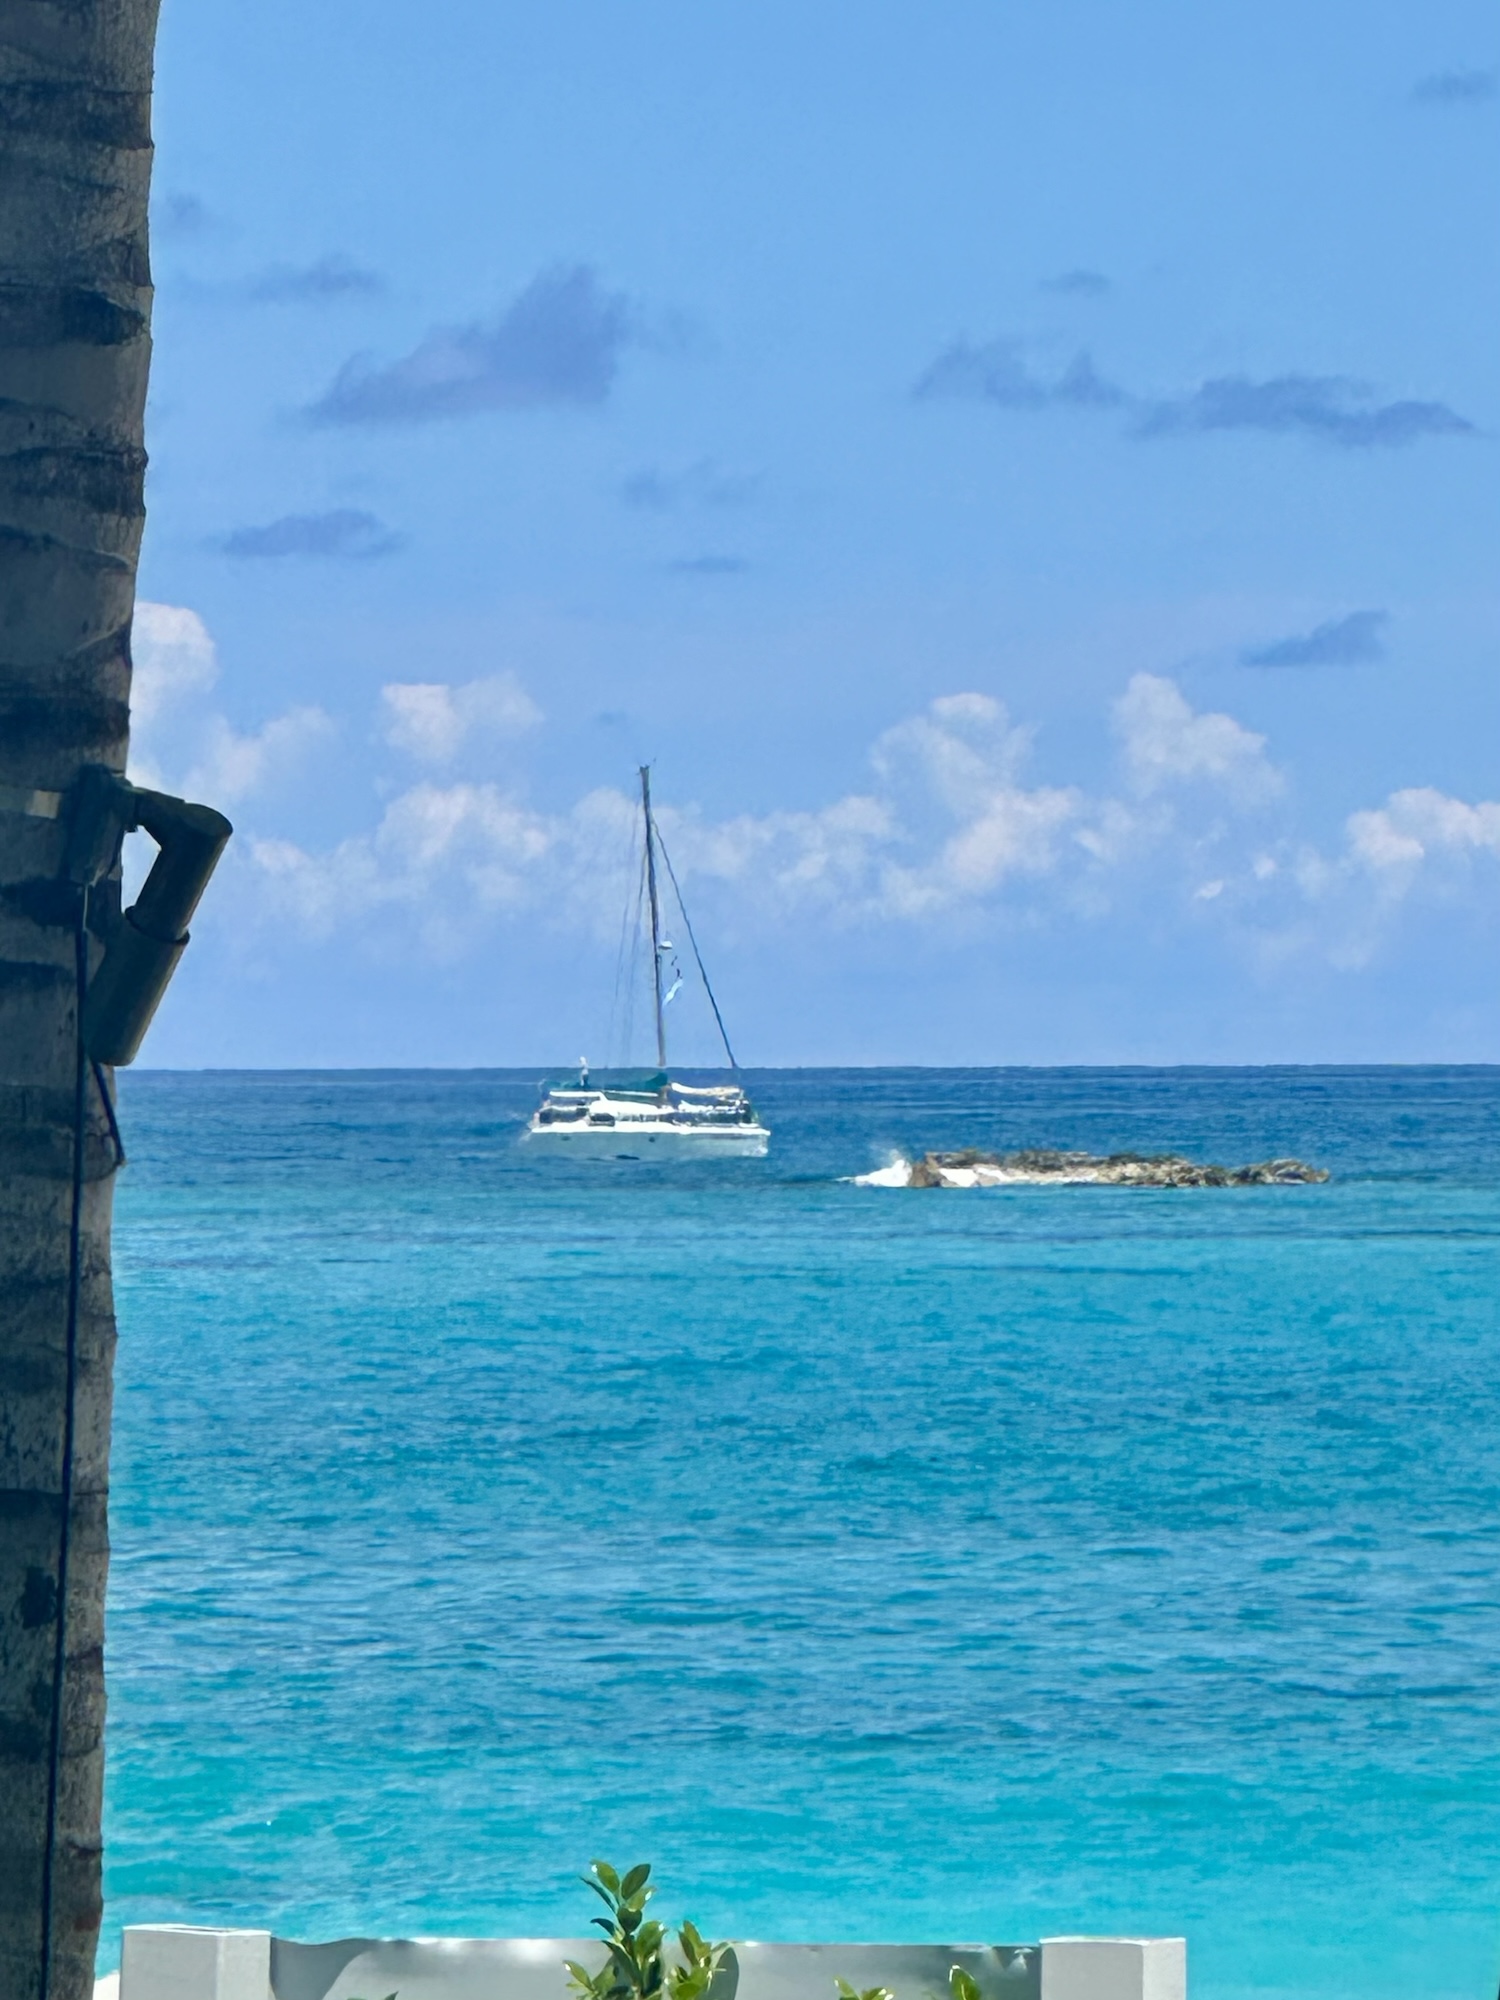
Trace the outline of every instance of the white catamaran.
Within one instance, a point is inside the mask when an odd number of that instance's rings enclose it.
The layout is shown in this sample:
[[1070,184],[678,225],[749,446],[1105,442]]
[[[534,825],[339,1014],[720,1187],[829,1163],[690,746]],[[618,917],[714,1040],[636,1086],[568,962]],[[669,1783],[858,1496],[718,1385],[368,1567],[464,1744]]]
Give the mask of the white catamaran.
[[[649,766],[639,772],[644,840],[644,889],[649,915],[657,1068],[653,1073],[624,1080],[591,1081],[587,1061],[580,1061],[577,1085],[550,1087],[523,1135],[528,1146],[547,1153],[584,1160],[747,1158],[765,1156],[771,1137],[738,1079],[738,1066],[651,806]],[[725,1086],[691,1086],[673,1080],[668,1073],[664,1009],[674,996],[680,979],[663,993],[664,962],[675,948],[662,934],[659,860],[665,868],[735,1081]]]

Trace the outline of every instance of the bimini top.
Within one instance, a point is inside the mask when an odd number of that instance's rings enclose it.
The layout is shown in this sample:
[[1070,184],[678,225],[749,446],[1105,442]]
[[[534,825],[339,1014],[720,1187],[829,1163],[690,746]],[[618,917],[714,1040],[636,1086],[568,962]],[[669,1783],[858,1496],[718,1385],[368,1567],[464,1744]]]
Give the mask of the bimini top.
[[655,1098],[669,1086],[669,1077],[665,1070],[644,1071],[640,1070],[594,1069],[581,1062],[575,1074],[547,1081],[544,1086],[549,1092],[606,1092],[612,1095],[640,1095]]

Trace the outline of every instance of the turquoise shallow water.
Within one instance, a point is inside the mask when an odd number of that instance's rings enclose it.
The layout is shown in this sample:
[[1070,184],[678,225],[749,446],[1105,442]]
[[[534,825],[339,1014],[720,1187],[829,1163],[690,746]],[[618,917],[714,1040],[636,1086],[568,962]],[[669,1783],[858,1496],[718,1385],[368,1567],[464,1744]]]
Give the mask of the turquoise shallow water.
[[[1500,1955],[1500,1071],[776,1072],[754,1079],[776,1140],[770,1161],[706,1170],[572,1169],[526,1161],[514,1141],[535,1093],[531,1074],[127,1075],[121,1092],[131,1163],[120,1190],[107,1897],[110,1921],[241,1921],[311,1938],[355,1931],[576,1932],[589,1914],[575,1873],[593,1854],[655,1859],[673,1910],[738,1936],[1012,1940],[1071,1930],[1187,1931],[1194,1997],[1492,1994]],[[1295,1151],[1335,1170],[1325,1188],[1149,1192],[1080,1188],[907,1194],[838,1185],[897,1147],[971,1142],[1181,1149],[1230,1162]]]

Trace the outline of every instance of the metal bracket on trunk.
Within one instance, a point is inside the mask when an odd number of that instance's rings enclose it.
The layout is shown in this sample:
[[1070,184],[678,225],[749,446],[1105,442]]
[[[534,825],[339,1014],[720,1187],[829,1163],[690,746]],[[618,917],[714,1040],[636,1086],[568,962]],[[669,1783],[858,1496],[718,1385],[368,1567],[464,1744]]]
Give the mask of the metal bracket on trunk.
[[74,793],[67,854],[68,879],[84,889],[115,867],[125,833],[140,828],[154,839],[160,849],[134,904],[125,911],[108,937],[103,960],[90,983],[83,1011],[82,1033],[85,1050],[95,1062],[123,1067],[133,1061],[189,938],[188,925],[233,829],[229,820],[212,808],[133,785],[102,765],[90,765],[82,770]]

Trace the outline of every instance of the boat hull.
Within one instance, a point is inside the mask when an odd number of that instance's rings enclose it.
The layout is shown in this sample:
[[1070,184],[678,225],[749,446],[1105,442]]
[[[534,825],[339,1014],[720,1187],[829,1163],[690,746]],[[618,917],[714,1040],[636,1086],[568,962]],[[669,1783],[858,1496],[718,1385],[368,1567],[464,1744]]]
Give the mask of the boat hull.
[[759,1158],[767,1155],[770,1133],[760,1125],[704,1125],[686,1129],[642,1120],[629,1126],[549,1125],[530,1124],[523,1138],[528,1150],[546,1156],[591,1161],[672,1161]]

